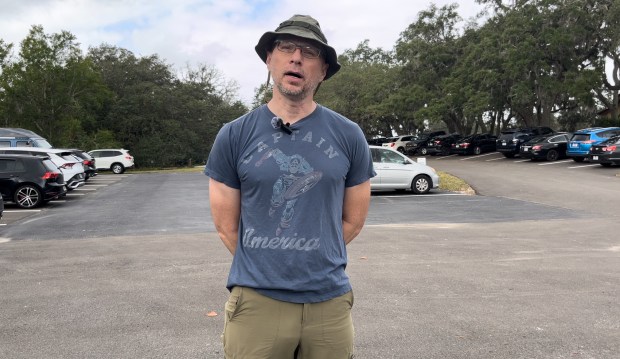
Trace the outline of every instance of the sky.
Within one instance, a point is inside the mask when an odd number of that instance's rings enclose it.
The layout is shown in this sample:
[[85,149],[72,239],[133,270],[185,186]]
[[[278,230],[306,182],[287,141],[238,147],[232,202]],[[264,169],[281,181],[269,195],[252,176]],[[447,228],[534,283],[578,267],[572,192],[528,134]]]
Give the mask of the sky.
[[294,14],[310,15],[318,20],[330,44],[339,54],[348,49],[356,48],[361,41],[368,40],[371,48],[392,49],[402,31],[415,21],[419,12],[428,9],[432,3],[439,7],[452,3],[459,4],[458,13],[465,19],[471,18],[483,8],[472,0],[315,0],[308,1],[276,0],[19,0],[0,0],[0,38],[6,43],[13,43],[17,49],[33,25],[42,25],[45,33],[50,34],[65,30],[75,35],[84,52],[105,42],[131,51],[137,56],[149,56],[155,54],[176,70],[205,64],[215,68],[226,82],[233,81],[237,84],[239,98],[249,106],[255,91],[267,78],[266,67],[253,50],[263,32],[271,31]]

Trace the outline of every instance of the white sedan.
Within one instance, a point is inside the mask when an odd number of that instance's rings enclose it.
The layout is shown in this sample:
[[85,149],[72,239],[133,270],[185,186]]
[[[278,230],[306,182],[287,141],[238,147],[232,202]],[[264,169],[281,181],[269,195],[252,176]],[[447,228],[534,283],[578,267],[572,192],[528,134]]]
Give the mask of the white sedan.
[[394,150],[385,147],[375,146],[370,146],[371,153],[373,160],[373,165],[377,175],[371,179],[371,190],[403,190],[410,189],[417,194],[423,194],[428,193],[431,189],[439,187],[439,177],[434,169],[429,166],[415,162],[406,156]]

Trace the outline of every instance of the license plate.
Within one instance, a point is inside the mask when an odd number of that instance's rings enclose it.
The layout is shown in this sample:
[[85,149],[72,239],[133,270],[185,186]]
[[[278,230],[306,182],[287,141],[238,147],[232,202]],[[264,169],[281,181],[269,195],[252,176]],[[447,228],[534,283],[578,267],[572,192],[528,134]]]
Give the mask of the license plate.
[[592,160],[598,160],[598,156],[592,156]]
[[502,141],[502,146],[506,146],[506,141]]
[[577,148],[580,146],[576,143],[573,143],[569,146],[572,148]]
[[524,147],[522,148],[524,152],[527,152],[531,149],[528,147]]

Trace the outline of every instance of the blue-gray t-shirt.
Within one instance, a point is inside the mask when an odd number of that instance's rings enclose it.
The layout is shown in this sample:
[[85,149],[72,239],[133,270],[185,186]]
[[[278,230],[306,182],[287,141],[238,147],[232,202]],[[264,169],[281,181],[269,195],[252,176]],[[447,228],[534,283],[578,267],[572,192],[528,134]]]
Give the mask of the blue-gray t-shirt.
[[331,299],[352,290],[345,271],[347,256],[342,227],[342,208],[345,188],[361,184],[375,175],[367,141],[358,125],[333,111],[319,105],[310,115],[290,126],[292,133],[288,134],[272,124],[275,115],[264,105],[227,124],[219,131],[207,162],[205,174],[215,180],[241,192],[241,211],[238,242],[226,287],[243,286],[253,288],[263,295],[279,300],[297,303],[313,303]]

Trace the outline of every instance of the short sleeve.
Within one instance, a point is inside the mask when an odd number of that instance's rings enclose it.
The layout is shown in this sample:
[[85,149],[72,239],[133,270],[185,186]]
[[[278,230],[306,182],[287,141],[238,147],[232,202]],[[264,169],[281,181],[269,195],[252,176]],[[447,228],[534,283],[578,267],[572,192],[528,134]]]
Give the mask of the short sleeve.
[[351,137],[351,162],[345,183],[345,187],[353,187],[364,182],[377,175],[373,167],[373,163],[368,143],[366,141],[362,131],[356,123],[355,126],[355,135]]
[[235,137],[233,133],[233,126],[229,123],[221,128],[216,137],[208,158],[204,173],[211,178],[232,188],[239,189],[241,185],[237,170],[237,147],[235,143]]

